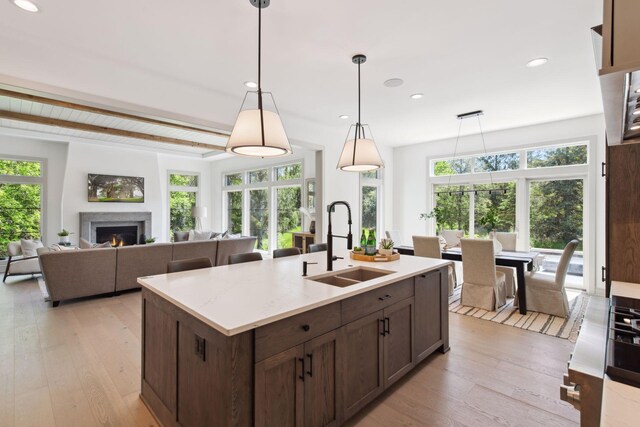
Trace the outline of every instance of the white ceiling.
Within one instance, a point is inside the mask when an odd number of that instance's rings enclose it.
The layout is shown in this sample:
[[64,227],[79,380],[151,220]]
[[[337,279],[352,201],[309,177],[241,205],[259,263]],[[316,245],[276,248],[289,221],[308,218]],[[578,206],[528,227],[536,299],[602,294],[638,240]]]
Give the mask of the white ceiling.
[[[458,131],[456,114],[483,108],[483,128],[488,131],[582,116],[602,111],[589,28],[602,22],[602,0],[539,0],[535,1],[335,0],[274,0],[263,16],[263,88],[273,92],[290,137],[304,142],[341,144],[356,111],[356,67],[349,58],[355,53],[364,53],[370,58],[363,67],[363,121],[369,123],[379,143],[396,146],[451,137]],[[103,2],[72,0],[36,0],[43,12],[36,14],[25,13],[7,1],[0,1],[0,72],[6,75],[217,123],[230,130],[246,90],[242,82],[256,79],[256,44],[257,10],[246,0],[114,0]],[[545,67],[525,68],[525,62],[540,55],[551,58]],[[404,86],[387,89],[381,82],[392,77],[404,78]],[[422,100],[410,100],[409,95],[420,91],[426,95]],[[351,120],[338,119],[339,114],[350,114]],[[471,125],[464,133],[477,132]]]

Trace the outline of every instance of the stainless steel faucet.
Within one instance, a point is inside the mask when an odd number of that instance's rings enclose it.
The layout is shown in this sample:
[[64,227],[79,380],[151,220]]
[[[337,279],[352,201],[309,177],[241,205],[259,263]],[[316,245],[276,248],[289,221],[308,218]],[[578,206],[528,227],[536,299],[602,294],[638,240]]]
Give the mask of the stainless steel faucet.
[[[347,239],[347,248],[351,251],[353,238],[351,230],[352,220],[351,211],[349,203],[345,201],[336,201],[327,206],[328,216],[327,252],[327,271],[333,271],[333,261],[339,257],[333,257],[333,238],[336,237]],[[348,214],[348,232],[347,236],[332,235],[332,214],[335,210],[335,205],[343,205],[347,208]]]

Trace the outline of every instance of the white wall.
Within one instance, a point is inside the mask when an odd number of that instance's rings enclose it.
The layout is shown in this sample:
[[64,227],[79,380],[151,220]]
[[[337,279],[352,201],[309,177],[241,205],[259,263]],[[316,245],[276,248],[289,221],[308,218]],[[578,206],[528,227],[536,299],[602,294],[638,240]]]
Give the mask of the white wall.
[[[601,288],[598,271],[604,263],[605,228],[604,215],[604,180],[599,175],[599,165],[604,159],[605,144],[603,115],[595,115],[573,119],[488,133],[485,138],[487,151],[495,151],[509,148],[569,140],[595,140],[594,146],[596,150],[589,168],[589,207],[595,218],[595,234],[591,239],[595,252],[595,262],[590,267],[591,285]],[[433,193],[427,184],[428,166],[427,159],[440,156],[445,157],[452,156],[455,144],[455,138],[401,147],[394,149],[394,168],[393,217],[392,228],[399,230],[404,242],[410,242],[412,234],[423,234],[428,232],[426,222],[418,220],[420,213],[427,212]],[[478,134],[461,138],[457,149],[460,154],[483,151]]]
[[42,232],[45,245],[58,242],[57,234],[63,227],[62,213],[63,211],[61,203],[64,183],[64,177],[67,160],[67,143],[44,141],[0,134],[0,158],[16,156],[42,159],[46,160],[46,181],[44,187],[44,219]]

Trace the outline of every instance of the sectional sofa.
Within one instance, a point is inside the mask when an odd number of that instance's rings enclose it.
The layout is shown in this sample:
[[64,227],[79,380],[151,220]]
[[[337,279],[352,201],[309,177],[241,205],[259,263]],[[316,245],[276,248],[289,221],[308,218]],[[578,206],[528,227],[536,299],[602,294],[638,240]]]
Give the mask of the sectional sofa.
[[140,287],[136,279],[140,277],[166,273],[168,261],[204,257],[208,257],[214,266],[228,265],[229,255],[254,251],[256,237],[243,237],[232,239],[193,241],[129,246],[114,248],[102,248],[75,250],[51,251],[44,248],[38,252],[43,275],[53,306],[56,307],[60,301],[69,299],[117,292]]

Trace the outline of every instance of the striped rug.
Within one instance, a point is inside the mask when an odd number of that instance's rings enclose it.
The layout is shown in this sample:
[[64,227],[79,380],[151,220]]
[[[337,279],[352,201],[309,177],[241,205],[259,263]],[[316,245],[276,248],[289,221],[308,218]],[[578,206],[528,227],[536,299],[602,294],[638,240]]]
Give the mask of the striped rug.
[[572,342],[576,342],[579,327],[585,312],[590,297],[586,292],[568,291],[570,314],[568,318],[564,318],[542,313],[530,311],[525,315],[521,315],[513,305],[514,299],[508,298],[506,304],[494,311],[489,311],[475,307],[460,305],[461,289],[460,285],[449,298],[449,311],[455,313],[495,322],[514,327],[544,334],[560,338],[567,339]]

